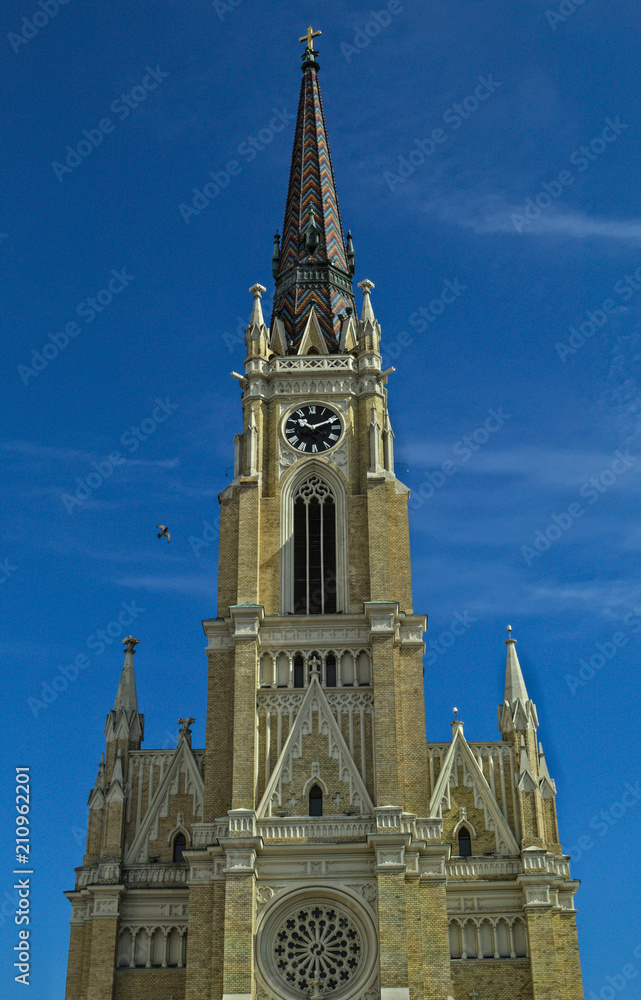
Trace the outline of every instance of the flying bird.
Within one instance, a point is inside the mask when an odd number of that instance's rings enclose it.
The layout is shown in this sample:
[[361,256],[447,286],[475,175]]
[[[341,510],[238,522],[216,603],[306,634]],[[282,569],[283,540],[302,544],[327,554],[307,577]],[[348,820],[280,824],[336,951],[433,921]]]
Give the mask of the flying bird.
[[161,529],[156,537],[160,538],[164,536],[167,538],[168,544],[170,541],[170,532],[168,526],[162,525],[160,524],[155,527]]

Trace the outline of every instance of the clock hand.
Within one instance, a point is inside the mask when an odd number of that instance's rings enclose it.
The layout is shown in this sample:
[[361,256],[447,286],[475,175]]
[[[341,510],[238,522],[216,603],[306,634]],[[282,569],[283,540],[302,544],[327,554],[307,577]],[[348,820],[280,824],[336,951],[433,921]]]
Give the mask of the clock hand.
[[312,425],[313,429],[317,429],[322,427],[327,424],[333,423],[334,422],[336,418],[333,417]]

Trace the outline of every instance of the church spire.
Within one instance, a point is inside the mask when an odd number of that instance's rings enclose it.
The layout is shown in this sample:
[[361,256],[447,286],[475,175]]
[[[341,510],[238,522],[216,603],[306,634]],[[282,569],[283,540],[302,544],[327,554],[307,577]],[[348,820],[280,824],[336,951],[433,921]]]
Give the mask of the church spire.
[[272,321],[272,332],[279,319],[285,330],[288,353],[296,353],[313,307],[330,354],[339,351],[341,321],[340,314],[355,308],[351,279],[354,269],[354,250],[350,233],[347,246],[344,238],[319,86],[317,53],[313,48],[313,39],[321,33],[310,28],[300,40],[307,43],[302,59],[302,78],[282,238],[278,247],[276,238],[272,262],[276,280]]
[[135,645],[140,641],[130,636],[123,640],[125,647],[125,660],[114,705],[114,711],[137,712],[138,708],[133,658]]
[[516,640],[512,638],[512,628],[507,625],[508,639],[504,641],[507,646],[507,655],[504,700],[503,705],[499,706],[499,728],[503,734],[515,730],[535,730],[538,726],[538,720],[534,704],[529,698],[516,650]]
[[529,700],[525,683],[516,650],[516,640],[512,638],[512,631],[511,626],[507,625],[508,639],[504,642],[507,646],[507,655],[505,689],[504,700],[511,705],[519,698],[525,703]]
[[108,743],[120,740],[136,743],[139,747],[143,737],[144,729],[144,716],[139,714],[138,707],[133,657],[138,640],[131,635],[122,641],[125,648],[125,659],[113,708],[108,714],[105,729],[105,736]]

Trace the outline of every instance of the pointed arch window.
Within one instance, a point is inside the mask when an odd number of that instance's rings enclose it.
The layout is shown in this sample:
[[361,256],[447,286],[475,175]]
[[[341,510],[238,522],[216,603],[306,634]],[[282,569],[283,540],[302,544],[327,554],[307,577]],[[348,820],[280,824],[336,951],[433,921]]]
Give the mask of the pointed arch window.
[[316,784],[310,789],[309,796],[309,816],[323,816],[322,789]]
[[178,833],[175,837],[173,843],[173,859],[174,863],[183,863],[184,861],[183,852],[186,847],[186,838],[184,834]]
[[472,848],[471,835],[467,828],[463,826],[460,829],[458,833],[458,845],[459,849],[458,854],[462,857],[469,857],[472,853]]
[[336,592],[336,505],[332,490],[318,475],[312,474],[299,486],[294,495],[293,540],[294,572],[293,576],[294,592],[294,614],[331,614],[337,611]]

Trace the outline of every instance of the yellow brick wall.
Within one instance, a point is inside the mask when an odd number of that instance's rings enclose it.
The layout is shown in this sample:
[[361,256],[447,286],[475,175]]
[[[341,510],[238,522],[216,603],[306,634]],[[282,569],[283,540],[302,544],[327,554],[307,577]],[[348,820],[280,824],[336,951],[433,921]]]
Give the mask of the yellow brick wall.
[[527,960],[494,961],[490,963],[486,961],[453,961],[451,967],[452,989],[451,994],[455,1000],[468,1000],[472,991],[476,990],[481,998],[487,997],[493,1000],[540,1000],[533,992],[529,964]]
[[159,1000],[171,997],[175,1000],[186,1000],[185,985],[186,981],[185,970],[173,969],[141,969],[137,970],[117,970],[115,978],[114,1000]]
[[[444,879],[422,879],[412,882],[412,892],[418,892],[421,916],[420,931],[423,977],[422,985],[418,982],[413,983],[410,994],[411,1000],[443,1000],[450,992],[451,983],[448,926],[446,906],[446,885]],[[407,930],[410,936],[415,932],[411,925]]]
[[118,925],[118,917],[100,917],[94,918],[90,925],[90,956],[86,994],[86,1000],[113,1000],[114,978]]
[[187,944],[185,1000],[195,1000],[212,995],[213,949],[220,945],[221,931],[220,913],[215,912],[215,884],[210,884],[191,886],[189,896],[189,931]]
[[229,874],[226,879],[225,896],[224,938],[225,942],[223,980],[223,993],[254,993],[254,929],[255,895],[254,876],[238,875]]

